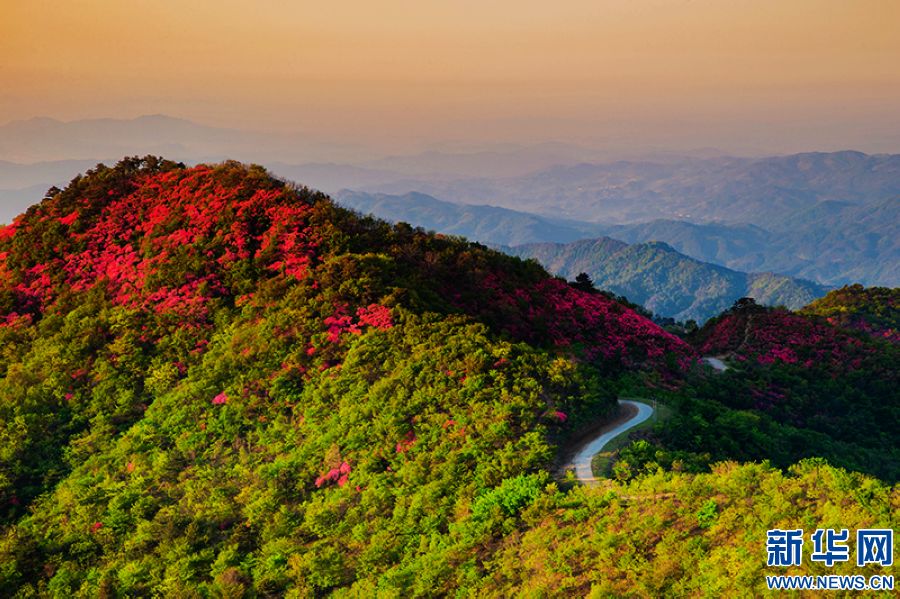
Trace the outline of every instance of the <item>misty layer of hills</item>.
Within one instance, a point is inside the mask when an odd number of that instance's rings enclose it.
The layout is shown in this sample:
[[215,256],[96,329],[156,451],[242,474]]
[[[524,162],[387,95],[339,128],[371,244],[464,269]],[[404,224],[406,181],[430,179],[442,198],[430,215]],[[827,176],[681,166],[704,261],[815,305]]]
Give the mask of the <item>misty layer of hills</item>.
[[[815,281],[824,285],[859,283],[892,287],[900,285],[900,195],[876,201],[855,202],[824,200],[809,208],[784,217],[767,228],[751,223],[691,222],[686,220],[658,219],[641,223],[613,225],[544,216],[491,206],[467,205],[441,201],[422,193],[400,195],[341,192],[342,200],[359,210],[449,233],[462,235],[488,243],[511,245],[535,242],[564,242],[605,235],[630,243],[661,241],[687,256],[746,272],[774,272]],[[757,209],[764,213],[768,208],[760,203]]]
[[[607,236],[633,245],[663,241],[667,250],[739,273],[773,272],[830,286],[854,283],[894,287],[900,285],[900,155],[869,155],[851,151],[754,158],[729,157],[708,149],[677,154],[601,146],[593,149],[559,142],[529,145],[443,146],[405,155],[379,156],[358,147],[329,144],[294,133],[241,131],[204,125],[161,115],[130,119],[98,119],[69,122],[40,118],[0,125],[0,222],[9,222],[54,185],[61,187],[98,161],[115,161],[124,155],[163,154],[185,162],[218,161],[234,156],[263,163],[279,176],[330,193],[349,188],[358,192],[342,192],[340,200],[360,211],[498,245],[564,243]],[[672,314],[703,313],[692,302],[671,304]],[[649,302],[658,275],[643,282]],[[605,267],[599,263],[592,272],[601,281]],[[817,294],[805,282],[799,287]],[[688,262],[678,268],[699,268]]]
[[[830,153],[811,153],[762,158],[740,158],[728,157],[704,159],[688,158],[670,162],[632,161],[556,166],[522,176],[454,180],[447,182],[418,181],[413,189],[452,202],[489,204],[558,217],[618,224],[627,224],[659,219],[752,224],[772,230],[785,230],[787,220],[802,217],[825,201],[835,201],[857,206],[869,206],[900,199],[900,155],[871,155],[847,151]],[[375,191],[393,193],[408,191],[396,185],[385,185]]]
[[547,218],[490,206],[459,205],[441,201],[423,194],[412,193],[399,196],[344,191],[336,196],[339,202],[360,212],[395,221],[402,221],[446,234],[459,235],[498,247],[509,254],[537,260],[550,271],[571,280],[582,272],[589,274],[598,287],[623,295],[660,315],[683,320],[693,319],[702,322],[729,307],[737,298],[749,296],[764,304],[798,308],[827,293],[827,288],[812,282],[770,273],[746,273],[693,259],[660,242],[628,244],[610,237],[584,238],[601,236],[607,228],[601,226]]

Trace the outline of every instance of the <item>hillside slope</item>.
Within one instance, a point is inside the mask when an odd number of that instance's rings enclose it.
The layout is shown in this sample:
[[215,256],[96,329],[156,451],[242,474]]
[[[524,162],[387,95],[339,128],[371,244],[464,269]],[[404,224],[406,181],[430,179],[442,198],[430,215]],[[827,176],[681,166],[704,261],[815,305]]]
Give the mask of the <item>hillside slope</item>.
[[400,566],[418,553],[418,539],[439,533],[464,515],[476,496],[511,478],[550,467],[557,439],[612,408],[616,378],[630,372],[669,379],[688,369],[695,359],[691,347],[607,297],[582,293],[529,264],[476,245],[359,217],[332,204],[325,196],[275,180],[260,168],[229,164],[189,168],[156,159],[130,160],[93,170],[0,230],[0,432],[4,441],[0,453],[0,588],[52,592],[79,589],[85,594],[161,592],[178,595],[201,582],[219,590],[250,580],[258,594],[278,593],[288,585],[281,556],[294,555],[292,587],[330,589],[362,579],[403,576]]
[[803,308],[802,313],[826,318],[829,323],[856,330],[864,331],[874,336],[900,343],[900,288],[891,289],[882,287],[866,288],[860,285],[851,285],[833,291]]
[[[359,216],[337,207],[326,196],[276,180],[261,168],[231,163],[191,167],[146,157],[92,170],[0,230],[0,588],[12,596],[409,596],[551,594],[675,595],[764,593],[766,529],[834,518],[846,527],[893,527],[899,498],[884,482],[810,460],[782,472],[767,465],[708,464],[711,438],[724,457],[752,455],[767,444],[751,439],[732,405],[701,412],[680,409],[682,438],[660,432],[667,444],[640,462],[637,450],[617,462],[618,479],[588,490],[549,476],[561,443],[608,416],[618,394],[637,391],[671,399],[719,394],[738,402],[728,375],[707,376],[691,347],[605,295],[576,290],[537,266],[473,244]],[[869,342],[860,337],[862,363],[849,362],[850,381],[839,397],[809,383],[829,379],[816,369],[798,387],[804,398],[825,402],[805,420],[762,431],[780,466],[815,453],[831,435],[850,450],[834,458],[892,472],[894,461],[869,459],[895,448],[891,388]],[[849,400],[878,418],[876,435],[834,426]],[[880,568],[837,564],[829,573],[884,573]],[[781,375],[761,361],[753,376]],[[820,564],[805,564],[801,572],[821,573]],[[879,392],[886,408],[870,412]],[[723,419],[704,429],[710,413]],[[685,437],[703,445],[684,449]]]
[[745,273],[706,263],[685,256],[664,243],[654,242],[628,245],[609,238],[583,240],[567,244],[527,244],[506,249],[512,255],[535,259],[552,272],[572,280],[582,271],[591,276],[596,286],[623,296],[657,314],[683,320],[693,319],[702,322],[720,313],[742,297],[752,297],[762,304],[799,308],[825,293],[826,289],[814,283],[769,273]]

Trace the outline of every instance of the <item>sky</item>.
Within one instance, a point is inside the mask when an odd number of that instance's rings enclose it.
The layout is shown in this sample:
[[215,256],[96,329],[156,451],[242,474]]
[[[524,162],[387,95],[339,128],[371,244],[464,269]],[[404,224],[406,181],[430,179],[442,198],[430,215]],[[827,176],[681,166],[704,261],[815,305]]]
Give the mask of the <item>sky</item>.
[[568,141],[590,145],[623,143],[670,148],[714,147],[726,150],[779,152],[851,148],[873,151],[900,151],[900,2],[893,0],[338,0],[327,2],[260,0],[115,0],[45,1],[0,0],[0,123],[43,115],[65,120],[164,113],[212,125],[246,129],[296,132],[318,139],[394,148],[414,144]]

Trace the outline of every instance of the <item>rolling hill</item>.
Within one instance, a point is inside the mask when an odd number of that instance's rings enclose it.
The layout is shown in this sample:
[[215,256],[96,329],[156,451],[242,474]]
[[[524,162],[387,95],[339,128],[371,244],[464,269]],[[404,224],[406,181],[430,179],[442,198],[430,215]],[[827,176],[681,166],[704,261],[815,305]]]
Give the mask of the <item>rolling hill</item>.
[[567,242],[598,235],[603,226],[551,218],[493,206],[450,203],[424,194],[413,192],[402,195],[376,194],[343,190],[334,196],[340,204],[364,214],[369,214],[394,222],[405,222],[441,233],[461,236],[471,240],[494,245],[516,245],[534,242]]
[[[767,529],[833,518],[846,527],[888,527],[897,511],[896,381],[894,345],[805,316],[750,317],[732,313],[700,330],[697,344],[753,338],[742,366],[716,375],[699,366],[697,349],[604,294],[576,289],[536,265],[466,241],[365,217],[336,206],[326,195],[276,179],[260,167],[229,163],[193,167],[148,156],[97,167],[33,206],[0,231],[0,591],[11,596],[475,596],[536,594],[621,595],[638,589],[647,595],[764,593]],[[617,395],[639,394],[670,402],[677,427],[662,425],[616,458],[616,477],[591,490],[550,474],[564,447],[610,417]],[[838,563],[829,573],[882,573],[881,569]],[[823,463],[820,455],[889,481]],[[766,403],[748,406],[754,391],[765,392]],[[819,573],[818,564],[803,564],[802,573]],[[722,462],[769,459],[773,464]]]
[[536,260],[552,272],[572,280],[580,273],[587,273],[597,287],[626,297],[656,314],[682,320],[692,319],[701,322],[721,313],[741,297],[752,297],[759,303],[773,306],[780,305],[794,309],[802,307],[826,293],[825,288],[812,282],[769,273],[743,273],[693,259],[683,255],[664,243],[654,242],[629,245],[609,238],[600,238],[564,244],[531,244],[504,248],[509,254]]

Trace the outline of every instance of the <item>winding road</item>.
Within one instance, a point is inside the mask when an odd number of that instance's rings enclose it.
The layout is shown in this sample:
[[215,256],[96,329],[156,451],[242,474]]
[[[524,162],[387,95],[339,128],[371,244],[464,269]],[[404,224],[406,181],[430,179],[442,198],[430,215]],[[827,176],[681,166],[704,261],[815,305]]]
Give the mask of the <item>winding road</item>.
[[597,481],[593,474],[591,466],[593,457],[598,453],[613,439],[622,433],[640,424],[650,418],[653,413],[653,408],[647,404],[629,400],[618,399],[620,405],[629,407],[637,411],[632,417],[598,436],[590,441],[575,454],[572,463],[575,467],[576,479],[587,485],[595,485]]
[[[597,485],[597,480],[592,473],[592,461],[594,456],[603,450],[606,445],[620,434],[642,423],[651,417],[654,410],[650,405],[635,401],[618,399],[619,405],[634,412],[628,419],[590,440],[575,454],[570,463],[575,467],[576,479],[584,485]],[[720,374],[729,368],[722,359],[706,355],[702,360]]]

